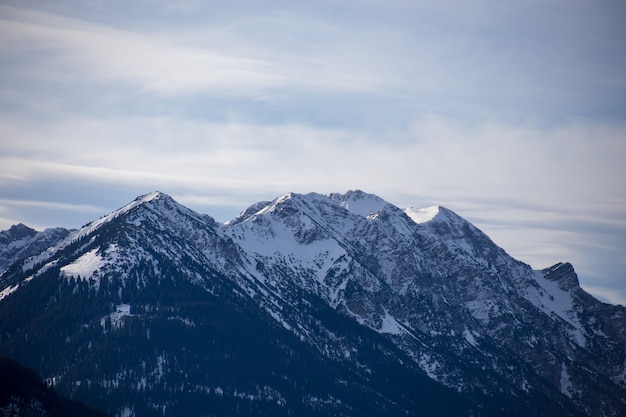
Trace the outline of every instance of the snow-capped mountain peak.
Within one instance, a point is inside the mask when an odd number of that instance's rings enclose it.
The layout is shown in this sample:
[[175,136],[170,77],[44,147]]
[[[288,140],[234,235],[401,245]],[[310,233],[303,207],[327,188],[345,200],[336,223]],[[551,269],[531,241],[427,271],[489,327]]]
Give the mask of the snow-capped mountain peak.
[[280,196],[275,199],[269,204],[259,210],[256,214],[262,214],[278,210],[281,207],[292,202],[294,198],[298,194],[292,193],[294,192],[290,192]]
[[544,269],[546,279],[553,281],[557,283],[558,287],[564,291],[570,291],[574,289],[579,287],[579,281],[573,267],[570,263],[558,263],[553,266],[545,270]]
[[11,226],[8,230],[0,232],[0,243],[5,244],[9,243],[13,240],[20,240],[25,238],[34,236],[37,232],[35,230],[27,226],[20,222],[19,224]]
[[404,211],[415,223],[420,224],[428,222],[434,219],[438,215],[440,207],[438,206],[433,206],[425,208],[420,208],[410,207],[404,210]]
[[161,199],[170,199],[172,198],[158,191],[156,191],[137,197],[133,201],[118,209],[86,225],[82,228],[74,238],[77,238],[88,235],[103,225],[141,205],[144,204]]
[[[217,224],[214,219],[207,215],[201,215],[180,204],[167,194],[156,191],[138,197],[124,206],[72,232],[45,251],[25,260],[22,269],[27,270],[38,264],[44,263],[49,266],[58,266],[65,277],[80,276],[97,282],[105,270],[120,270],[116,264],[124,257],[131,263],[141,258],[135,248],[124,248],[124,245],[118,245],[118,239],[126,239],[130,233],[132,241],[138,234],[130,230],[150,231],[172,232],[186,240],[203,238],[208,240],[207,236],[214,234]],[[65,258],[64,253],[70,247],[79,258],[71,261]],[[104,234],[109,236],[104,242],[100,242],[99,236]]]
[[390,204],[389,203],[376,195],[367,193],[360,190],[350,190],[344,194],[334,193],[330,194],[329,198],[334,201],[339,203],[344,208],[353,213],[366,218],[378,212]]
[[252,205],[243,211],[238,215],[234,218],[224,223],[224,226],[228,227],[245,221],[249,219],[263,209],[268,206],[272,204],[272,201],[261,201]]
[[71,239],[77,239],[89,235],[104,225],[117,218],[125,215],[140,207],[144,207],[159,217],[161,221],[166,221],[172,224],[180,220],[179,216],[194,218],[201,221],[210,223],[214,226],[216,225],[215,221],[209,216],[199,214],[176,202],[171,196],[159,191],[155,191],[138,197],[126,205],[88,224],[79,230]]

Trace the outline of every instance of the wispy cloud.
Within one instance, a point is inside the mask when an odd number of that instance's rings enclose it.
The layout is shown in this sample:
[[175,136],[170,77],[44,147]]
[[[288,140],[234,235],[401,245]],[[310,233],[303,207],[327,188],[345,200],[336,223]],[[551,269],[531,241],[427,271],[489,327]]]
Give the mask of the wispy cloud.
[[23,207],[60,210],[71,211],[80,211],[101,212],[104,208],[86,204],[69,204],[52,201],[23,200],[7,199],[0,198],[0,205],[4,206]]
[[121,82],[146,93],[168,96],[210,93],[225,96],[255,97],[273,90],[284,88],[359,91],[381,90],[392,85],[392,77],[382,76],[383,56],[373,59],[377,49],[382,53],[381,42],[372,40],[385,34],[349,33],[337,24],[291,12],[271,12],[258,16],[243,16],[227,22],[219,22],[209,28],[201,27],[167,33],[145,31],[138,32],[38,11],[2,6],[0,12],[3,17],[0,33],[5,40],[2,50],[6,55],[37,51],[29,60],[21,63],[21,76],[41,77],[40,65],[45,64],[47,68],[43,75],[56,82],[71,79],[80,82],[95,82],[100,83]]
[[54,66],[44,73],[51,77],[73,78],[99,82],[127,82],[129,86],[157,94],[188,94],[205,90],[225,94],[243,94],[280,83],[280,78],[267,62],[239,57],[205,48],[195,48],[181,45],[163,36],[137,33],[97,24],[40,12],[26,11],[19,9],[3,8],[1,15],[13,17],[3,19],[0,32],[5,40],[4,49],[14,53],[20,49],[38,50],[39,54],[26,64],[27,68],[40,74],[40,70],[36,68],[43,63]]
[[[370,132],[338,128],[334,129],[297,125],[262,125],[239,123],[218,123],[171,118],[132,118],[78,119],[38,129],[14,128],[5,120],[4,131],[11,133],[15,140],[3,146],[3,174],[0,183],[6,186],[16,180],[30,181],[53,176],[149,184],[197,184],[197,188],[229,184],[254,189],[263,183],[270,193],[294,188],[334,191],[336,187],[361,187],[389,195],[436,195],[439,199],[472,207],[468,203],[482,199],[484,205],[490,204],[487,198],[510,203],[506,213],[540,203],[551,208],[553,215],[567,213],[570,218],[583,215],[603,219],[614,219],[626,203],[626,185],[620,180],[626,151],[626,129],[602,126],[573,126],[548,130],[526,126],[495,124],[470,126],[437,116],[428,116],[417,121],[404,131]],[[593,138],[593,146],[589,148],[589,138]]]
[[[415,100],[411,107],[420,110],[488,115],[496,113],[513,115],[523,109],[536,117],[541,114],[530,111],[534,107],[553,117],[558,107],[575,115],[588,105],[590,94],[601,101],[602,111],[618,109],[615,94],[624,94],[625,87],[615,68],[626,68],[621,42],[608,36],[620,34],[609,6],[588,7],[581,3],[547,2],[537,14],[538,5],[523,3],[514,7],[503,7],[485,2],[473,2],[469,5],[416,3],[411,8],[400,3],[370,9],[344,5],[343,13],[331,14],[329,5],[320,5],[322,13],[313,13],[302,7],[268,7],[243,13],[236,8],[218,18],[207,18],[207,24],[197,23],[164,31],[148,26],[135,30],[33,10],[4,6],[0,10],[3,53],[16,58],[21,76],[44,77],[62,83],[115,83],[148,94],[166,97],[203,94],[255,98],[321,92],[363,93]],[[347,12],[356,13],[356,19],[346,19]]]

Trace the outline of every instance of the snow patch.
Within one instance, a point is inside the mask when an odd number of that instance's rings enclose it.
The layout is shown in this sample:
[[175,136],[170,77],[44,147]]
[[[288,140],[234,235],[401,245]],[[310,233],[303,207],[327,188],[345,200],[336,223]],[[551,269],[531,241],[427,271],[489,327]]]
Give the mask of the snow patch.
[[571,398],[572,396],[572,383],[568,372],[565,363],[562,363],[560,378],[560,389],[563,394]]
[[477,342],[475,338],[473,333],[471,332],[466,328],[465,328],[463,332],[463,335],[465,339],[468,343],[474,347],[477,347]]
[[266,308],[267,312],[287,330],[292,330],[292,326],[284,320],[282,316],[277,312],[269,308]]
[[134,411],[131,407],[127,406],[124,406],[121,411],[120,416],[121,417],[133,417],[134,415]]
[[382,323],[378,333],[383,333],[399,335],[404,333],[401,325],[385,308],[385,315],[382,319]]
[[439,212],[439,206],[434,206],[426,208],[418,208],[410,207],[404,210],[405,214],[415,222],[415,223],[420,224],[428,222],[434,219]]
[[611,378],[615,383],[622,385],[626,385],[626,358],[622,367],[622,372],[618,375],[615,376]]
[[422,353],[419,358],[418,361],[420,368],[432,379],[436,381],[441,382],[437,373],[440,367],[439,363],[429,355],[425,353]]
[[19,288],[19,284],[15,284],[14,286],[9,286],[4,289],[1,291],[0,292],[0,300],[4,299],[6,297],[12,293]]
[[123,323],[123,318],[129,316],[133,316],[130,312],[131,308],[130,304],[121,304],[116,306],[116,310],[110,314],[102,318],[100,321],[102,327],[105,328],[106,321],[107,317],[110,318],[111,326],[112,329],[117,329],[122,327]]
[[169,320],[175,320],[180,322],[186,326],[189,327],[196,327],[196,325],[194,321],[189,319],[190,318],[186,318],[178,316],[176,317],[170,317]]
[[561,289],[556,282],[546,279],[541,271],[535,271],[534,277],[537,284],[539,284],[539,288],[530,286],[528,288],[524,294],[524,297],[545,313],[552,317],[558,317],[570,325],[569,333],[572,338],[579,346],[586,347],[586,339],[583,327],[576,314],[573,303],[572,295],[570,291]]
[[469,310],[472,316],[479,321],[484,324],[489,322],[492,318],[498,316],[500,312],[500,308],[493,300],[487,299],[478,299],[478,300],[467,302],[466,306]]
[[76,277],[80,276],[84,278],[90,277],[104,265],[104,261],[102,257],[98,252],[98,249],[96,248],[80,256],[76,261],[61,268],[61,272],[67,277]]

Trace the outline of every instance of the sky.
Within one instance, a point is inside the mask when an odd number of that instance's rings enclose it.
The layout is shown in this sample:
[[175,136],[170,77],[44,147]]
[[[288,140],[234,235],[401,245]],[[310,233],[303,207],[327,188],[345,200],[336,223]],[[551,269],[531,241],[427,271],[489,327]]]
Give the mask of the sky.
[[153,190],[165,192],[184,205],[225,222],[253,203],[289,192],[325,194],[359,188],[401,207],[445,206],[472,222],[514,257],[540,270],[563,260],[574,264],[582,287],[601,300],[626,305],[626,23],[626,4],[620,0],[521,0],[513,2],[482,0],[335,0],[331,1],[61,0],[57,1],[1,0],[0,5],[0,230],[21,222],[39,230],[57,226],[77,228]]

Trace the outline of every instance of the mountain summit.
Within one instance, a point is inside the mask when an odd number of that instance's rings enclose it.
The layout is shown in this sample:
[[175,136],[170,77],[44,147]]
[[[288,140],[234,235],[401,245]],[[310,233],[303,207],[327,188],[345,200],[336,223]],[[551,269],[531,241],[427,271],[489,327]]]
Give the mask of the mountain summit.
[[327,195],[290,193],[252,205],[224,225],[184,207],[162,192],[147,194],[78,230],[48,232],[45,247],[33,245],[39,233],[21,224],[0,234],[0,259],[5,271],[0,277],[0,353],[37,370],[63,394],[118,416],[208,415],[389,416],[500,416],[615,416],[626,415],[626,308],[602,303],[581,289],[572,264],[560,263],[539,272],[511,257],[471,223],[443,206],[401,209],[372,194],[357,190]]

